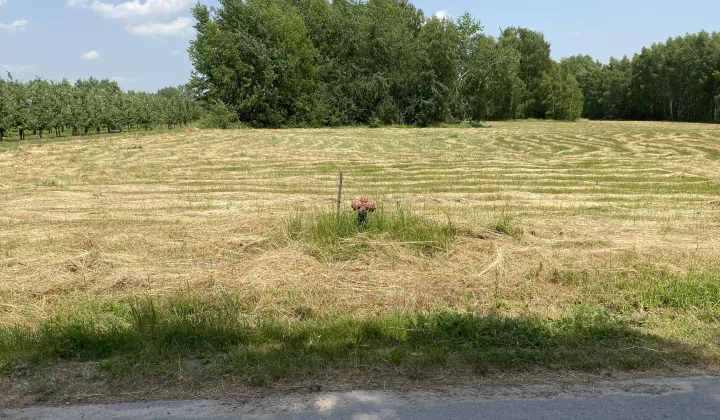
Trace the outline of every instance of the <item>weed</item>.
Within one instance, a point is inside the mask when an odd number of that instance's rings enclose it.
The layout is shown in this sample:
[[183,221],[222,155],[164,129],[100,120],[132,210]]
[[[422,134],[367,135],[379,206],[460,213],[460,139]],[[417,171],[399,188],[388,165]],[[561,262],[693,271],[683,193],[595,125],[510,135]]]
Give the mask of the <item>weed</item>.
[[55,180],[44,180],[40,182],[39,185],[45,187],[61,187],[62,185],[59,181]]
[[499,220],[495,224],[493,228],[497,233],[515,238],[522,236],[524,230],[517,223],[515,219],[512,215],[507,214],[503,214]]

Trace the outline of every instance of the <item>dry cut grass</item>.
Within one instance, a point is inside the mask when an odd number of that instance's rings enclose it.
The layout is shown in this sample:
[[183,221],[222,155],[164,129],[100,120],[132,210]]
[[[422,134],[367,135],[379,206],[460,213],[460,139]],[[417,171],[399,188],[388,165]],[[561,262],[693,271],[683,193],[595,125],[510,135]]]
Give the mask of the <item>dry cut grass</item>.
[[[162,299],[191,291],[194,296],[238,295],[246,317],[271,317],[288,323],[348,316],[362,319],[403,314],[426,314],[440,311],[559,320],[579,307],[596,308],[630,320],[635,330],[692,346],[712,360],[718,360],[718,283],[720,276],[720,126],[691,124],[618,122],[551,123],[547,122],[493,123],[489,128],[261,130],[223,131],[187,130],[140,137],[132,134],[57,142],[0,144],[0,326],[35,325],[56,313],[73,313],[86,302],[148,297]],[[450,222],[455,238],[426,254],[387,234],[361,234],[362,250],[344,258],[327,258],[328,244],[318,253],[303,230],[288,239],[287,222],[301,213],[311,224],[318,213],[329,212],[336,198],[337,171],[345,172],[345,209],[349,212],[349,199],[367,195],[390,213],[400,199],[416,216],[436,227]]]

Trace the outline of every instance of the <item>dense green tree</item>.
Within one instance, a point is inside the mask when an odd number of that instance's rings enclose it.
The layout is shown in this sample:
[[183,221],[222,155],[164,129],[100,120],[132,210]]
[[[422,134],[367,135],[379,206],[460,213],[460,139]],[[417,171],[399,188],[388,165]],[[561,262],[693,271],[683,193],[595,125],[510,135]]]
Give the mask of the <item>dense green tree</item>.
[[400,104],[405,122],[422,126],[427,126],[448,120],[450,116],[451,104],[451,89],[455,83],[458,60],[457,50],[458,36],[457,26],[449,19],[439,19],[434,17],[422,25],[415,42],[417,43],[416,56],[412,58],[414,71],[410,72],[403,78],[398,96],[394,98],[396,103]]
[[[370,0],[363,2],[344,0],[221,0],[217,9],[199,5],[193,10],[197,21],[197,38],[191,42],[190,55],[195,65],[195,73],[191,84],[198,96],[210,102],[221,101],[236,111],[241,121],[260,126],[297,125],[395,124],[431,125],[454,120],[515,117],[524,115],[543,116],[545,110],[539,90],[543,72],[550,66],[549,47],[541,34],[521,28],[511,28],[498,40],[485,36],[479,23],[467,13],[458,20],[429,18],[406,0]],[[295,90],[283,89],[291,84]]]
[[543,75],[551,69],[553,62],[550,56],[550,45],[544,38],[542,33],[524,28],[511,27],[504,30],[501,37],[503,41],[514,48],[520,55],[519,73],[518,75],[523,85],[523,101],[517,112],[517,116],[531,118],[544,118],[546,111],[541,85],[543,80]]
[[631,101],[632,99],[631,90],[631,62],[626,56],[621,60],[611,58],[609,64],[604,69],[602,82],[601,96],[599,100],[601,114],[603,118],[612,119],[623,119],[632,118],[633,114]]
[[603,82],[604,73],[602,64],[588,55],[578,55],[572,57],[566,58],[561,61],[575,77],[583,93],[584,98],[583,107],[583,116],[590,118],[601,118],[605,115],[602,109],[604,87]]
[[29,104],[29,111],[28,128],[39,133],[40,138],[43,138],[43,134],[45,130],[52,127],[54,120],[56,111],[55,107],[56,99],[53,94],[50,83],[41,79],[37,79],[27,84],[27,92]]
[[522,81],[518,78],[518,72],[520,61],[519,53],[506,43],[497,42],[491,37],[480,34],[475,36],[473,42],[469,44],[469,50],[461,70],[459,82],[460,119],[479,121],[491,118],[513,118],[522,99],[523,89]]
[[543,96],[543,103],[546,109],[546,118],[572,121],[580,118],[583,110],[583,94],[579,84],[568,65],[558,64],[553,62],[549,70],[543,74],[540,88]]
[[234,107],[243,120],[271,126],[302,120],[308,110],[316,72],[314,64],[314,49],[303,21],[293,8],[283,9],[276,0],[220,0],[221,7],[214,10],[212,15],[207,6],[198,4],[192,11],[197,21],[197,39],[191,42],[189,53],[195,69],[192,84],[202,97],[214,101],[219,100]]
[[574,72],[585,94],[585,113],[589,118],[670,120],[683,121],[707,121],[720,122],[717,107],[718,80],[715,74],[720,68],[720,33],[700,33],[669,39],[664,43],[658,43],[644,49],[631,60],[626,57],[621,60],[611,58],[609,63],[592,72],[589,82],[582,80],[581,71]]
[[30,129],[31,125],[31,112],[30,107],[31,103],[28,96],[28,86],[21,82],[10,77],[9,81],[6,85],[6,104],[7,114],[5,118],[7,129],[13,129],[17,131],[21,140],[24,139],[26,130]]
[[457,19],[429,17],[406,0],[219,0],[218,7],[194,6],[197,33],[188,50],[195,69],[188,85],[161,89],[158,93],[123,92],[114,81],[94,79],[56,82],[37,79],[25,84],[9,77],[0,79],[0,139],[14,132],[22,138],[28,129],[43,135],[54,128],[56,136],[68,126],[73,134],[185,125],[202,117],[201,102],[212,117],[203,124],[228,126],[233,120],[257,126],[313,126],[403,124],[426,126],[447,122],[480,121],[488,119],[539,118],[574,120],[582,116],[593,119],[640,119],[720,122],[720,34],[703,32],[672,38],[643,49],[632,58],[610,59],[607,65],[582,54],[555,62],[550,58],[550,46],[541,32],[519,27],[506,28],[497,39],[484,33],[480,22],[467,13]]

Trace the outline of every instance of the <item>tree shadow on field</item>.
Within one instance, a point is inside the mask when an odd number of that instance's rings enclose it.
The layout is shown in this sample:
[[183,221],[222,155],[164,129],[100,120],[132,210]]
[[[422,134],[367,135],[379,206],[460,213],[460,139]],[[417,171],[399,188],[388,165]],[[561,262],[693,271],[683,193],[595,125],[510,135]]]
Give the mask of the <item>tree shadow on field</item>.
[[519,370],[536,367],[593,372],[612,370],[643,370],[706,365],[711,362],[701,349],[641,332],[623,323],[607,317],[582,314],[556,321],[527,318],[486,317],[446,312],[429,315],[358,321],[336,321],[317,330],[313,328],[285,331],[269,337],[267,345],[238,347],[223,355],[215,366],[219,368],[218,373],[253,372],[250,376],[259,385],[265,385],[288,376],[311,375],[327,368],[343,368],[362,371],[380,366],[392,367],[394,374],[402,374],[411,379],[423,378],[437,368],[467,368],[470,375],[502,370]]
[[300,322],[248,319],[240,315],[236,300],[214,301],[180,300],[159,306],[152,303],[117,302],[98,306],[69,318],[49,320],[37,329],[12,328],[0,331],[0,363],[6,376],[26,366],[51,366],[61,361],[95,361],[103,372],[117,378],[140,375],[148,381],[202,382],[224,377],[256,387],[268,386],[278,381],[290,381],[318,375],[328,371],[343,372],[348,376],[381,370],[391,371],[396,378],[420,379],[440,370],[466,371],[470,376],[501,370],[519,370],[537,367],[592,372],[612,370],[642,370],[692,366],[709,366],[714,360],[701,349],[645,333],[601,310],[582,308],[559,320],[476,315],[442,312],[425,315],[403,315],[361,319],[349,317],[330,319],[312,319]]

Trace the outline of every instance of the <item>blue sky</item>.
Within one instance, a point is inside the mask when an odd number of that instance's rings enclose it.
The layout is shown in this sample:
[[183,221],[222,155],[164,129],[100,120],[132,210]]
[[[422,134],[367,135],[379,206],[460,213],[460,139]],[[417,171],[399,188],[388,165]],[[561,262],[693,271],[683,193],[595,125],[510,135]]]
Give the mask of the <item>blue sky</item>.
[[[193,35],[189,9],[196,0],[0,0],[0,71],[12,71],[15,76],[26,80],[38,76],[52,79],[103,78],[113,78],[125,89],[153,91],[165,86],[173,86],[186,82],[192,69],[186,54],[188,41]],[[552,56],[556,59],[580,53],[589,54],[605,63],[612,56],[632,55],[643,47],[670,37],[700,30],[720,31],[720,0],[653,1],[635,0],[590,2],[560,0],[544,2],[526,0],[504,1],[436,0],[415,0],[414,4],[430,15],[440,13],[456,17],[467,10],[482,22],[486,33],[497,36],[500,27],[523,26],[543,32],[552,46]],[[215,5],[217,0],[200,0],[206,4]]]

